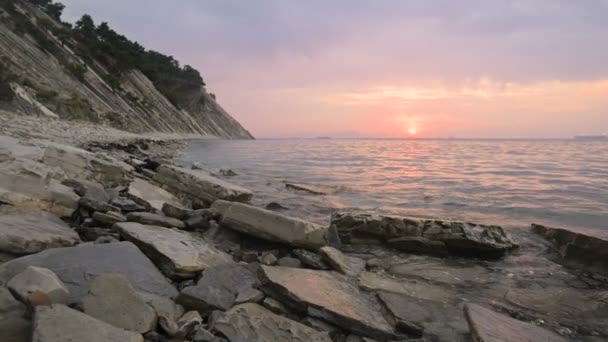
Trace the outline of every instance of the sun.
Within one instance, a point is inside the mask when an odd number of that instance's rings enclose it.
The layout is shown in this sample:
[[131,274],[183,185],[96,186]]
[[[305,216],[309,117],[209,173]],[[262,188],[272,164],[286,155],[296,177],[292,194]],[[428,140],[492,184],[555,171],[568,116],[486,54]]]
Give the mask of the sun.
[[410,127],[408,132],[409,132],[410,135],[415,135],[417,134],[417,130],[416,127]]

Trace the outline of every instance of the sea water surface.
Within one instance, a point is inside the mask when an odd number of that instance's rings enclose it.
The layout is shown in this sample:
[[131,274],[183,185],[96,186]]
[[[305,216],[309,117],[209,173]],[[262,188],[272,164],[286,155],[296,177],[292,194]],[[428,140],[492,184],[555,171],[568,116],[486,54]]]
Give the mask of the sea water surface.
[[[360,139],[262,139],[257,140],[209,140],[192,142],[184,149],[181,161],[186,164],[198,162],[211,169],[231,169],[239,175],[225,179],[250,189],[255,193],[253,204],[263,206],[270,202],[277,202],[288,208],[284,213],[327,224],[333,209],[361,209],[410,216],[461,220],[516,227],[528,227],[531,222],[555,226],[608,229],[608,143],[567,140],[382,140]],[[312,183],[327,186],[327,195],[316,195],[286,188],[284,181]]]

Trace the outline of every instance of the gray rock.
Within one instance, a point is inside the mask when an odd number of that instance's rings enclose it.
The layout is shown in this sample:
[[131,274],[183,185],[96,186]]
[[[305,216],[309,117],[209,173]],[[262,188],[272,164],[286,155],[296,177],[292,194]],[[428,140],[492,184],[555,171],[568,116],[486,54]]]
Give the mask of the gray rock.
[[33,324],[32,335],[32,342],[57,342],[76,341],[99,342],[117,341],[126,342],[143,342],[143,337],[141,334],[120,329],[63,305],[57,304],[49,306],[40,306],[36,307]]
[[215,201],[212,206],[221,216],[220,224],[237,231],[255,236],[260,238],[283,243],[298,247],[316,249],[326,245],[327,228],[321,226],[307,221],[282,215],[274,212],[244,204],[224,201]]
[[176,322],[184,313],[184,308],[180,305],[175,303],[172,299],[165,297],[159,296],[151,293],[145,292],[138,292],[139,296],[150,306],[154,309],[159,317],[163,316],[171,319]]
[[172,278],[192,278],[199,272],[210,267],[233,263],[234,262],[231,256],[215,248],[212,244],[193,234],[175,229],[168,229],[163,227],[143,225],[138,223],[127,222],[114,224],[113,229],[119,233],[123,239],[133,242],[142,249],[147,256],[152,259],[163,273]]
[[185,224],[188,230],[192,231],[197,230],[206,230],[210,228],[211,226],[210,222],[211,218],[207,215],[205,215],[201,213],[200,215],[195,215],[186,219]]
[[109,211],[105,213],[99,212],[95,212],[92,217],[95,222],[101,225],[111,226],[112,225],[119,222],[123,222],[127,221],[127,217],[117,212],[115,212]]
[[287,210],[288,208],[284,206],[277,202],[269,202],[265,207],[265,209],[274,211]]
[[80,246],[76,247],[49,249],[37,254],[19,258],[0,265],[0,285],[4,285],[13,277],[27,267],[31,265],[50,269],[64,282],[70,293],[69,304],[76,303],[88,292],[90,284],[95,276],[106,273],[116,273],[124,275],[138,291],[150,292],[162,296],[175,298],[178,292],[136,246],[129,242],[122,242],[109,244]]
[[179,338],[185,338],[190,335],[196,328],[202,324],[202,318],[197,311],[189,311],[182,316],[177,322],[178,330],[177,334],[175,336]]
[[15,299],[8,289],[0,286],[0,335],[2,338],[2,342],[29,342],[30,340],[31,323],[24,318],[26,311],[25,305]]
[[497,341],[506,342],[519,342],[523,341],[530,342],[541,341],[562,342],[566,342],[566,339],[552,332],[537,326],[531,324],[516,320],[512,318],[495,312],[478,305],[472,304],[466,304],[465,309],[466,317],[475,340],[481,342],[493,342]]
[[29,266],[22,272],[13,277],[7,284],[7,286],[16,296],[20,300],[25,303],[28,303],[30,295],[31,295],[35,292],[40,292],[47,296],[52,304],[66,304],[69,296],[69,292],[63,282],[59,279],[55,273],[48,269],[33,266]]
[[203,313],[218,309],[222,310],[226,310],[233,306],[238,295],[258,286],[259,282],[255,274],[245,266],[236,264],[229,264],[206,269],[201,278],[195,286],[186,287],[179,295],[177,302],[189,309],[197,310]]
[[389,240],[387,242],[390,246],[398,250],[403,251],[408,253],[443,256],[448,256],[448,250],[446,244],[442,241],[436,241],[432,240],[422,237],[403,237]]
[[112,205],[105,202],[98,201],[87,197],[81,197],[78,201],[78,205],[81,207],[95,211],[104,213],[109,211],[113,211],[117,212],[121,210],[120,209],[115,207]]
[[52,168],[46,165],[27,159],[17,159],[0,164],[0,203],[10,204],[15,206],[29,208],[35,208],[45,210],[62,217],[70,217],[77,208],[79,197],[72,189],[62,184],[52,177],[61,178],[60,170]]
[[256,303],[260,303],[264,298],[264,294],[260,291],[256,289],[250,288],[239,292],[234,302],[236,304],[240,304],[249,302]]
[[194,334],[192,342],[213,342],[217,341],[217,337],[205,328],[199,327],[195,334]]
[[100,202],[107,203],[110,201],[110,197],[101,184],[93,181],[89,181],[84,179],[74,178],[63,180],[62,184],[67,186],[73,189],[79,196],[84,197]]
[[128,190],[128,196],[136,202],[136,203],[145,207],[149,210],[154,210],[161,211],[164,204],[169,203],[175,206],[182,206],[181,201],[167,191],[149,182],[139,178],[135,178],[130,184]]
[[80,240],[78,234],[62,221],[53,215],[36,209],[17,208],[8,206],[0,206],[0,252],[16,254],[30,254],[37,253],[46,249],[51,248],[70,246],[77,244]]
[[302,324],[284,317],[275,314],[257,304],[251,303],[247,303],[236,306],[228,311],[213,323],[212,330],[219,331],[231,341],[286,342],[302,342],[306,341],[325,342],[331,342],[329,335],[325,332],[319,332]]
[[365,290],[374,291],[382,291],[410,296],[416,298],[429,300],[446,303],[453,301],[455,294],[447,289],[440,286],[413,280],[398,279],[375,273],[369,272],[362,272],[359,276],[359,286]]
[[277,263],[278,260],[277,259],[274,254],[270,253],[265,253],[267,254],[263,254],[260,258],[260,262],[265,265],[271,266]]
[[146,333],[144,336],[144,342],[169,342],[169,339],[164,336],[160,334],[155,331],[153,331]]
[[124,197],[117,197],[113,199],[112,199],[110,203],[112,205],[118,208],[124,212],[146,211],[145,210],[147,209],[143,206],[139,205],[132,200]]
[[392,327],[388,324],[379,312],[381,306],[374,299],[365,295],[345,277],[337,273],[333,272],[277,267],[261,266],[262,289],[268,296],[277,296],[299,311],[305,312],[310,316],[321,319],[347,330],[365,336],[385,340],[395,337]]
[[[422,253],[429,244],[424,240],[394,240],[400,238],[409,238],[420,237],[434,241],[442,242],[449,253],[452,254],[492,258],[501,256],[513,249],[518,247],[500,226],[491,226],[472,223],[420,219],[414,218],[381,216],[374,214],[351,212],[334,213],[331,224],[336,226],[341,235],[356,237],[360,236],[368,238],[373,237],[378,240],[383,241],[393,240],[394,246],[414,247],[419,246],[418,251]],[[435,248],[429,249],[435,254]]]
[[320,249],[321,254],[325,259],[334,269],[343,274],[350,276],[356,276],[365,270],[365,261],[361,259],[344,255],[344,254],[335,248],[330,246],[325,246]]
[[127,215],[126,219],[130,222],[137,222],[146,225],[160,226],[162,227],[184,229],[185,225],[183,221],[173,218],[165,216],[147,212],[132,212]]
[[310,267],[314,269],[327,270],[331,268],[328,266],[320,255],[303,249],[294,249],[292,252],[303,264]]
[[290,310],[282,303],[270,297],[267,297],[263,300],[262,305],[269,310],[279,315],[288,315],[290,314]]
[[118,234],[113,232],[107,228],[94,227],[90,227],[83,225],[80,226],[75,229],[84,241],[95,241],[103,237],[109,237],[118,238],[119,236]]
[[162,207],[162,211],[166,216],[174,218],[180,220],[184,221],[193,216],[193,213],[197,211],[177,206],[173,204],[169,203],[164,203]]
[[41,160],[47,165],[57,167],[63,170],[68,177],[75,178],[83,178],[96,181],[103,183],[124,183],[129,181],[130,177],[130,172],[134,171],[130,165],[103,154],[95,154],[82,149],[70,146],[52,143],[48,143],[48,145]]
[[116,243],[120,241],[115,237],[110,235],[109,235],[107,236],[102,236],[98,238],[94,241],[94,244],[101,244]]
[[290,257],[282,257],[284,258],[280,258],[277,262],[277,265],[280,266],[287,267],[300,268],[302,267],[302,263],[299,259]]
[[564,263],[573,266],[582,266],[593,271],[608,272],[608,234],[602,230],[552,228],[536,224],[532,224],[532,230],[553,243],[563,259]]
[[162,184],[173,192],[191,200],[196,206],[203,207],[207,206],[219,199],[224,200],[242,202],[248,202],[253,196],[252,192],[239,186],[224,181],[214,177],[205,172],[167,165],[162,165],[158,168],[157,173],[154,177],[154,181]]
[[154,330],[157,320],[156,312],[152,307],[148,306],[144,300],[139,296],[129,282],[124,276],[117,274],[101,274],[91,284],[88,294],[82,298],[82,306],[83,312],[93,317],[120,328],[132,331],[143,333]]

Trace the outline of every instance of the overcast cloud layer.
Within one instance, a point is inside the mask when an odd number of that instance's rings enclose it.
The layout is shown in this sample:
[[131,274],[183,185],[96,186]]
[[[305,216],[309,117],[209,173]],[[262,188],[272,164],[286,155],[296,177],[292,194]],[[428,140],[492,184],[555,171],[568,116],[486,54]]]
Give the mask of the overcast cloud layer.
[[184,64],[190,64],[200,70],[211,92],[215,93],[223,106],[257,136],[314,136],[318,135],[403,136],[414,132],[421,136],[496,137],[564,137],[608,131],[608,0],[573,1],[569,0],[462,0],[411,1],[393,0],[310,0],[306,1],[286,0],[184,0],[176,1],[106,0],[102,1],[62,0],[68,6],[63,18],[72,22],[85,12],[99,21],[108,21],[113,28],[145,46],[174,56]]

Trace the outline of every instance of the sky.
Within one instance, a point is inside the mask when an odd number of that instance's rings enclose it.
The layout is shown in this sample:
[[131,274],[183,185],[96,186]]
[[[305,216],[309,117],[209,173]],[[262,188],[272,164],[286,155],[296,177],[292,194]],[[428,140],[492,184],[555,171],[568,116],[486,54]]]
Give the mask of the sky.
[[156,0],[60,0],[67,6],[62,19],[72,22],[85,13],[91,14],[97,22],[106,21],[117,31],[148,48],[173,56],[183,64],[191,65],[200,70],[210,92],[214,93],[222,106],[257,137],[306,137],[323,136],[346,137],[556,138],[608,132],[608,0],[430,0],[426,1],[394,0],[182,0],[178,1]]

